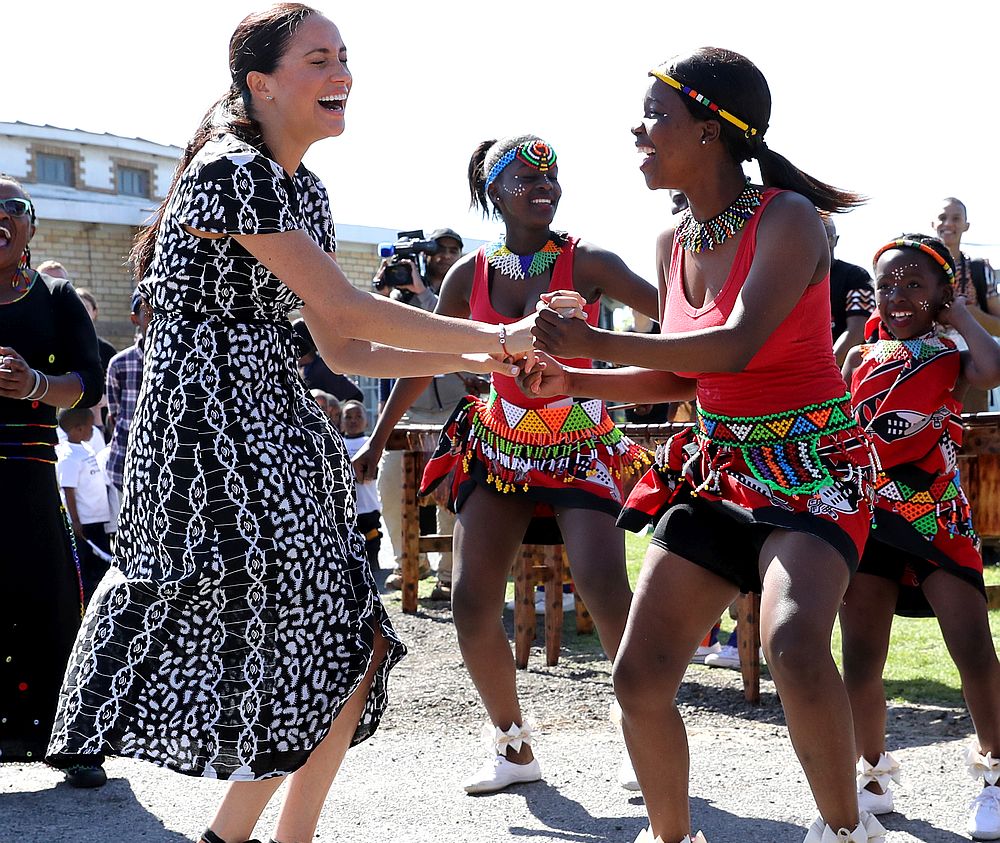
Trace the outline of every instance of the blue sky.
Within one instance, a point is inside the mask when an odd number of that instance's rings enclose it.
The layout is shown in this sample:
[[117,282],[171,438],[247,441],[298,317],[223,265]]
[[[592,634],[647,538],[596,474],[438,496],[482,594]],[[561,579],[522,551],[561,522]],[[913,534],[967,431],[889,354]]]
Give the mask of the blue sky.
[[[316,4],[341,26],[355,79],[344,136],[315,145],[306,160],[329,187],[337,221],[402,229],[448,225],[470,237],[489,238],[499,229],[469,213],[465,169],[471,151],[481,139],[531,131],[548,139],[558,150],[564,195],[555,225],[618,252],[641,274],[653,277],[653,239],[669,221],[667,193],[646,191],[628,129],[639,119],[648,69],[671,55],[707,44],[739,50],[756,62],[768,79],[774,101],[768,145],[820,179],[868,194],[869,205],[840,219],[840,257],[866,265],[875,247],[902,230],[924,230],[940,196],[955,194],[966,200],[972,224],[969,252],[1000,258],[1000,204],[996,200],[1000,138],[1000,3],[844,3],[747,2],[608,4],[554,0],[545,4],[382,1]],[[0,103],[0,118],[185,144],[208,105],[229,85],[226,54],[230,34],[243,15],[267,3],[177,0],[166,3],[37,1],[4,8],[5,30],[23,35],[8,41],[6,85]],[[24,70],[16,70],[12,50],[25,58]]]

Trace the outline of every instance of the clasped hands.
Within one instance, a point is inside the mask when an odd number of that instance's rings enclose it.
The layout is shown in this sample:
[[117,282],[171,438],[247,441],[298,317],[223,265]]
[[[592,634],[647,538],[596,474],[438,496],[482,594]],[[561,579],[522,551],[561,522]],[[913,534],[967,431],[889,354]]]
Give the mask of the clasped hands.
[[546,397],[562,393],[565,386],[565,373],[562,367],[550,354],[557,354],[564,357],[587,357],[588,335],[591,329],[586,320],[585,301],[577,291],[561,290],[542,294],[535,313],[508,327],[506,342],[507,354],[494,355],[502,364],[517,368],[513,373],[522,391],[530,397]]

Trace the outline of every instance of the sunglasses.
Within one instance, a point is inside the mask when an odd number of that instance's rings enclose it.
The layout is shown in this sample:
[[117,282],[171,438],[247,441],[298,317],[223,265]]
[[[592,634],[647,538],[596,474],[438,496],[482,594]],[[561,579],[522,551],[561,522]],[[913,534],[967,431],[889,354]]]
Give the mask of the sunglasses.
[[0,210],[12,216],[24,216],[30,214],[32,210],[32,205],[30,201],[22,198],[9,198],[0,201]]

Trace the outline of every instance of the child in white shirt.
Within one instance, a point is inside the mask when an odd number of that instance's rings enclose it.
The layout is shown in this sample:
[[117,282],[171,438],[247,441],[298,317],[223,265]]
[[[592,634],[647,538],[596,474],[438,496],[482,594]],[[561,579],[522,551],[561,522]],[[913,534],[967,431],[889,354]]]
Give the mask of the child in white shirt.
[[56,447],[57,458],[56,473],[62,496],[75,536],[85,603],[89,600],[99,582],[109,567],[110,549],[107,527],[111,517],[106,474],[99,464],[90,442],[94,430],[93,415],[89,408],[66,408],[59,413],[58,422],[67,439]]
[[[381,536],[380,528],[381,520],[381,509],[375,479],[362,483],[356,482],[357,512],[358,529],[364,537],[366,554],[373,576],[377,573],[379,566],[378,560]],[[355,399],[342,403],[342,433],[349,457],[353,460],[354,456],[369,439],[365,434],[368,420],[364,405]]]

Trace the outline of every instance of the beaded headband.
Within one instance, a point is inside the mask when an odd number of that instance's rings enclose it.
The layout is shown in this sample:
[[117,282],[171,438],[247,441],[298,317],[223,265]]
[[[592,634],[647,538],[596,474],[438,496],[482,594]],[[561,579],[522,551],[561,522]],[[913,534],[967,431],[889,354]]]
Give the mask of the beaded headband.
[[653,76],[681,92],[689,96],[743,131],[746,138],[748,139],[758,134],[758,129],[752,128],[749,124],[712,102],[689,86],[679,82],[662,71],[654,69],[650,71],[649,75]]
[[486,181],[487,189],[505,168],[516,158],[528,165],[544,173],[556,164],[557,158],[555,151],[548,143],[539,139],[527,141],[507,151],[492,167]]
[[876,253],[873,259],[873,268],[881,255],[887,251],[899,248],[913,248],[931,256],[944,272],[948,280],[948,283],[953,285],[955,281],[954,270],[940,254],[929,246],[916,240],[904,238],[898,238],[882,246]]

